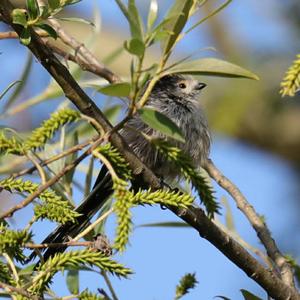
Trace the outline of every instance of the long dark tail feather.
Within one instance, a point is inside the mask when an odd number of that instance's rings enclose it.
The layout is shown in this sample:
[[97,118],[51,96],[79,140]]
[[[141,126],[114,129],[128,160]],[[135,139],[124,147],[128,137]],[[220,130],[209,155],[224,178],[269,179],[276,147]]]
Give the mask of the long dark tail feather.
[[[81,214],[77,219],[75,223],[67,223],[58,227],[49,235],[45,239],[42,243],[61,243],[69,241],[70,238],[74,238],[88,226],[91,219],[102,207],[106,202],[106,201],[111,195],[113,191],[112,186],[112,182],[111,177],[107,170],[107,169],[104,165],[101,169],[91,192],[76,209],[77,212]],[[44,261],[51,257],[57,253],[64,252],[67,247],[62,247],[48,248],[43,256]],[[27,261],[30,261],[36,257],[36,252],[32,252]]]

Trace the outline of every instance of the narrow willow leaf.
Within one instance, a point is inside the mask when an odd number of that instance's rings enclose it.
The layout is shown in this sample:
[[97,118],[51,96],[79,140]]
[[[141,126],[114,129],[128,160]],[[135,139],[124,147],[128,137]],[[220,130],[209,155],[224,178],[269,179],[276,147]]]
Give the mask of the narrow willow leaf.
[[94,166],[94,156],[91,156],[89,163],[87,172],[85,182],[84,197],[86,197],[90,194],[91,190],[93,174]]
[[118,97],[124,97],[129,96],[130,90],[131,87],[129,83],[123,82],[125,83],[118,83],[109,85],[99,88],[98,87],[98,91],[106,95]]
[[[4,111],[8,109],[16,100],[17,98],[23,90],[27,83],[29,78],[29,76],[33,62],[33,56],[31,52],[28,52],[28,56],[23,70],[21,73],[21,76],[19,81],[20,83],[9,98],[6,103],[4,107]],[[0,98],[1,100],[1,95]]]
[[12,13],[12,15],[13,23],[16,24],[22,25],[24,27],[28,26],[27,25],[26,10],[22,9],[14,9]]
[[186,31],[186,35],[188,33],[204,22],[218,13],[226,7],[233,1],[231,0],[227,0],[216,9],[208,15],[206,16],[195,24],[189,29]]
[[125,42],[124,45],[125,49],[130,53],[138,56],[142,56],[143,55],[145,50],[145,46],[143,42],[139,39],[134,38],[129,41]]
[[107,119],[112,123],[114,123],[116,121],[117,117],[118,116],[120,112],[122,107],[120,107],[122,106],[117,104],[117,105],[112,106],[104,110],[103,112]]
[[27,0],[26,3],[26,4],[28,11],[29,17],[32,21],[33,20],[37,19],[40,13],[39,8],[39,4],[38,6],[37,0]]
[[188,19],[189,14],[194,2],[193,0],[176,0],[174,4],[171,8],[166,17],[166,19],[171,18],[173,18],[172,21],[167,23],[164,27],[166,30],[170,32],[169,36],[166,40],[163,46],[163,52],[164,54],[169,53],[169,52],[176,42],[177,39],[185,25]]
[[143,25],[140,14],[139,13],[135,3],[135,0],[129,0],[128,3],[128,11],[130,18],[129,20],[130,24],[131,33],[134,38],[139,38],[137,39],[143,40]]
[[78,294],[79,292],[79,271],[77,270],[69,270],[67,274],[66,281],[68,289],[72,294]]
[[[78,132],[76,131],[72,133],[67,133],[64,126],[63,130],[64,134],[63,133],[61,139],[62,151],[63,151],[72,147],[73,147],[79,143]],[[75,168],[73,168],[73,169],[66,173],[66,174],[63,178],[63,179],[65,186],[71,189],[73,178],[75,172]],[[64,167],[67,165],[72,163],[78,156],[78,152],[74,151],[71,155],[66,156],[64,160]]]
[[30,44],[31,40],[31,36],[30,29],[28,28],[23,28],[23,29],[20,35],[20,40],[23,44],[27,46],[28,45]]
[[[141,28],[139,25],[140,20],[135,19],[134,14],[136,14],[139,16],[138,12],[134,13],[133,5],[135,6],[134,2],[133,1],[129,1],[128,5],[129,9],[127,9],[127,8],[122,1],[123,0],[115,0],[117,4],[129,23],[130,29],[131,34],[132,38],[137,38],[141,40],[143,39],[142,36],[143,36]],[[130,8],[130,13],[129,11]]]
[[57,37],[58,37],[56,32],[54,28],[47,24],[37,24],[39,25],[35,25],[45,31],[49,34],[49,36],[55,39],[57,39]]
[[225,211],[225,224],[229,231],[230,230],[232,232],[236,231],[235,224],[234,225],[234,220],[232,212],[229,201],[228,201],[226,197],[225,196],[221,198],[221,202],[222,202],[226,210]]
[[84,18],[68,17],[59,17],[61,18],[56,18],[62,21],[78,22],[81,23],[89,25],[94,26],[94,23],[88,20],[82,19]]
[[20,82],[22,81],[19,80],[15,81],[8,85],[8,86],[0,95],[0,101],[10,89],[17,84],[22,83]]
[[244,300],[264,300],[256,296],[250,292],[246,290],[242,289],[240,290],[244,298]]
[[147,21],[147,29],[150,30],[153,26],[157,18],[158,12],[158,5],[157,0],[151,0],[149,10]]
[[144,122],[152,128],[176,140],[183,142],[185,142],[185,140],[182,134],[182,133],[176,124],[171,120],[167,117],[161,113],[151,108],[145,107],[140,109],[139,108],[138,112],[140,116],[143,121]]
[[235,77],[246,78],[250,79],[259,80],[259,77],[255,74],[241,67],[223,60],[214,58],[203,58],[183,63],[169,69],[164,72],[164,75],[176,73],[197,75],[219,76],[224,77]]

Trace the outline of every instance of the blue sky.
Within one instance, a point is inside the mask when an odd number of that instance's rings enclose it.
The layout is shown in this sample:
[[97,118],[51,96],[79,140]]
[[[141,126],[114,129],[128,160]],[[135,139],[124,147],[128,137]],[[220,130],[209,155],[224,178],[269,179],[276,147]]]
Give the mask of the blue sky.
[[[175,287],[181,276],[188,272],[196,272],[199,285],[184,299],[211,299],[218,294],[234,299],[242,299],[239,289],[244,288],[266,299],[264,292],[240,270],[211,245],[190,228],[175,229],[157,228],[136,228],[130,239],[130,245],[125,253],[116,258],[134,270],[135,274],[127,280],[111,279],[120,299],[173,299]],[[236,183],[260,214],[264,215],[275,239],[279,240],[285,252],[300,246],[300,240],[295,238],[289,247],[290,238],[285,232],[291,233],[290,221],[297,217],[294,209],[293,200],[297,193],[296,186],[296,177],[288,163],[253,147],[231,139],[214,135],[211,156],[219,168]],[[291,38],[280,12],[280,4],[270,0],[255,3],[249,0],[234,2],[223,13],[230,27],[229,33],[242,42],[249,53],[272,50],[281,51],[289,51],[283,41]],[[0,41],[0,59],[1,71],[0,90],[4,89],[9,83],[17,79],[20,72],[20,66],[24,64],[26,51],[15,41]],[[142,207],[133,210],[135,226],[147,223],[179,220],[171,213],[156,207]],[[245,240],[260,248],[255,235],[245,219],[235,207],[234,203],[226,193],[215,186],[218,199],[225,196],[232,208],[237,230]],[[122,28],[127,26],[113,0],[97,1],[101,11],[103,27],[116,23]],[[48,76],[36,61],[30,80],[31,85],[25,96],[38,93],[41,86],[47,86]],[[198,46],[213,46],[211,38],[204,28],[199,40],[199,30],[191,35],[177,51],[189,52],[196,40]],[[99,275],[85,272],[81,272],[82,283],[81,288],[88,286],[93,290],[103,286],[103,282]],[[25,123],[27,118],[34,118],[36,113],[46,116],[59,102],[53,100],[44,112],[40,108],[32,110],[32,115],[19,115]],[[67,294],[64,281],[58,274],[54,280],[54,286],[59,295]],[[93,7],[93,1],[84,1],[77,6],[88,15]],[[50,229],[49,223],[43,222],[44,232],[35,236],[39,241]],[[114,223],[113,217],[107,225],[109,236],[113,237]],[[26,217],[27,211],[18,215],[22,219]],[[282,201],[286,204],[282,210]],[[14,57],[13,63],[8,59]]]

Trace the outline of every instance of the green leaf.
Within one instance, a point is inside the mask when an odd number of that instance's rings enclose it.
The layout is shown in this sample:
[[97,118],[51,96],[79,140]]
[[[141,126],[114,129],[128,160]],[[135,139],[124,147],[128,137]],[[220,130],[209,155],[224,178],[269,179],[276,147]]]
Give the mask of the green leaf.
[[46,4],[47,5],[43,5],[39,7],[40,11],[39,19],[42,20],[44,20],[48,18],[51,14],[51,10],[50,10],[48,5]]
[[177,39],[179,35],[183,29],[188,19],[189,14],[194,2],[193,0],[176,0],[174,4],[171,8],[169,12],[167,14],[166,19],[172,18],[172,21],[167,23],[164,27],[164,29],[170,32],[169,36],[166,40],[163,47],[164,48],[163,52],[164,54],[169,53],[169,52],[176,42]]
[[[21,76],[19,81],[20,83],[11,95],[7,101],[4,107],[4,111],[6,111],[16,100],[20,94],[23,90],[27,83],[29,78],[29,76],[33,62],[33,56],[31,52],[28,52],[28,56],[23,70],[21,72]],[[0,98],[1,100],[1,95]]]
[[30,28],[25,28],[24,26],[23,30],[20,35],[20,40],[23,44],[27,46],[28,45],[29,45],[31,41],[31,37]]
[[26,5],[27,7],[30,20],[34,20],[38,18],[40,14],[39,7],[37,0],[27,0],[26,3]]
[[142,36],[143,38],[141,23],[140,17],[135,5],[135,2],[131,0],[128,3],[128,10],[126,7],[123,3],[122,0],[115,0],[117,4],[129,23],[131,35],[133,38],[137,38],[141,40],[143,39]]
[[88,20],[82,19],[84,18],[68,17],[59,17],[61,18],[56,18],[62,21],[66,21],[77,22],[89,25],[94,26],[94,23]]
[[45,31],[49,34],[49,36],[55,39],[57,39],[57,37],[58,37],[56,32],[54,28],[47,24],[37,24],[39,25],[35,25]]
[[171,120],[167,117],[161,113],[151,108],[145,107],[140,109],[139,108],[138,112],[142,120],[152,128],[176,140],[183,142],[185,142],[185,140],[182,134],[182,133],[176,124]]
[[244,298],[244,300],[262,300],[262,299],[258,297],[246,290],[242,289],[240,290]]
[[117,115],[118,117],[120,110],[121,112],[121,105],[117,105],[119,104],[112,106],[104,110],[103,112],[107,119],[112,123],[114,123],[116,121]]
[[72,5],[82,1],[83,0],[66,0],[65,3],[65,5]]
[[77,270],[69,270],[67,274],[66,281],[68,289],[72,294],[78,294],[79,292],[79,271]]
[[142,56],[143,55],[145,50],[145,46],[143,42],[139,39],[134,38],[129,41],[126,41],[124,44],[125,49],[130,53],[138,56]]
[[188,33],[204,22],[218,13],[226,7],[233,1],[231,0],[227,0],[216,9],[212,12],[199,21],[186,31],[186,35]]
[[203,58],[183,63],[170,68],[165,71],[164,75],[176,73],[196,75],[221,76],[219,77],[234,77],[247,78],[257,80],[260,78],[255,74],[241,67],[223,60],[214,58]]
[[94,156],[92,155],[89,162],[88,169],[86,174],[85,183],[84,193],[84,197],[86,197],[90,194],[91,190],[92,178],[93,178],[94,160]]
[[213,297],[215,298],[219,298],[225,300],[232,300],[230,298],[223,296],[218,295],[218,296]]
[[51,10],[54,10],[60,7],[60,0],[48,0],[49,8],[50,6]]
[[16,81],[15,81],[8,85],[8,86],[0,95],[0,100],[4,97],[7,92],[15,85],[20,83],[22,81],[18,80]]
[[13,23],[16,24],[22,25],[24,27],[28,26],[27,25],[27,21],[26,10],[22,9],[14,9],[12,13],[12,15]]
[[98,91],[106,95],[118,97],[125,97],[129,95],[131,86],[130,85],[130,84],[125,82],[123,83],[118,83],[112,84],[99,88],[98,87]]
[[135,0],[129,0],[128,3],[128,11],[130,18],[129,18],[131,34],[132,34],[132,37],[137,38],[141,40],[143,39],[143,27],[141,18],[135,3]]
[[[62,130],[61,139],[62,151],[64,151],[69,148],[73,147],[79,143],[78,135],[77,131],[76,131],[71,134],[65,131],[65,127],[63,131]],[[63,176],[64,185],[67,191],[69,190],[71,191],[73,177],[75,172],[75,168],[73,168],[73,169],[66,173],[64,177]],[[64,167],[69,164],[76,160],[78,156],[78,152],[74,151],[71,155],[66,156],[63,160],[64,164]]]
[[150,30],[153,26],[157,18],[158,12],[158,5],[157,0],[151,0],[149,10],[147,21],[147,29]]

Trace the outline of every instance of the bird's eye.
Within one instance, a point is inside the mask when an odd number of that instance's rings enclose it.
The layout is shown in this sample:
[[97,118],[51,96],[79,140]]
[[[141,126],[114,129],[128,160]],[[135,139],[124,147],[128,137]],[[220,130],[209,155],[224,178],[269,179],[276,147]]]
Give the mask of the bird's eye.
[[184,83],[180,83],[179,86],[181,89],[185,89],[186,88],[186,84]]

